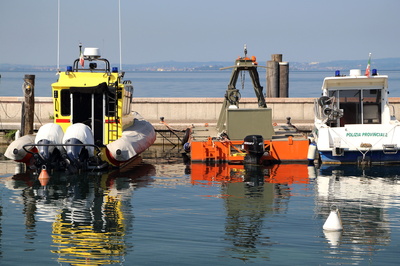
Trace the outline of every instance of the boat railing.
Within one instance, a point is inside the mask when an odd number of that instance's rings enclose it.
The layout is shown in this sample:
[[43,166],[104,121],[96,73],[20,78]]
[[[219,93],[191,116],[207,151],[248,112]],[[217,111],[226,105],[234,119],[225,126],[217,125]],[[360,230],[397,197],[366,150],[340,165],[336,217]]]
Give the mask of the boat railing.
[[[103,58],[89,59],[85,58],[85,61],[89,61],[90,62],[88,68],[79,68],[80,59],[76,59],[74,62],[73,67],[73,72],[84,71],[90,71],[103,72],[110,73],[111,71],[111,69],[109,61],[107,59]],[[97,68],[97,64],[96,61],[99,61],[104,62],[105,66],[104,68]]]

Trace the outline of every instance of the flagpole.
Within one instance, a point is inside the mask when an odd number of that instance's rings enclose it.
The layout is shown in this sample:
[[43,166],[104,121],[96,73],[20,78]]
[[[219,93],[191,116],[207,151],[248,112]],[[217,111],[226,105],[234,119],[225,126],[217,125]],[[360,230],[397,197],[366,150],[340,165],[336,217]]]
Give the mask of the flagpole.
[[369,57],[367,66],[365,72],[365,76],[370,77],[370,73],[371,59],[371,55],[373,54],[369,53]]

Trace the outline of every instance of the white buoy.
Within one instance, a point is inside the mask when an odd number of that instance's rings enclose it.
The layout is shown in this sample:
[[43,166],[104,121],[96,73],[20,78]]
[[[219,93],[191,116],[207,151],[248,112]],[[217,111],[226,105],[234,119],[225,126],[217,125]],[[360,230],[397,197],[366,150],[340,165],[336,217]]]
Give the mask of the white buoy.
[[340,214],[338,208],[334,205],[332,206],[331,207],[331,211],[326,221],[323,226],[323,229],[329,231],[338,231],[343,230],[342,222],[341,221]]

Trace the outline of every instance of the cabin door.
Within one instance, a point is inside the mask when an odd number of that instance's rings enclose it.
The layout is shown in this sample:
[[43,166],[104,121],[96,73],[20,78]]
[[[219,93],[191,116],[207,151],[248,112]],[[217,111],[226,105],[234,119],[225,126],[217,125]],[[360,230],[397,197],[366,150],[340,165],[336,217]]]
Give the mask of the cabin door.
[[92,94],[90,93],[74,92],[71,94],[72,100],[72,123],[81,123],[85,124],[91,128],[93,132],[94,136],[95,144],[99,145],[103,143],[103,131],[104,133],[103,124],[103,110],[104,106],[103,101],[103,94],[98,93]]

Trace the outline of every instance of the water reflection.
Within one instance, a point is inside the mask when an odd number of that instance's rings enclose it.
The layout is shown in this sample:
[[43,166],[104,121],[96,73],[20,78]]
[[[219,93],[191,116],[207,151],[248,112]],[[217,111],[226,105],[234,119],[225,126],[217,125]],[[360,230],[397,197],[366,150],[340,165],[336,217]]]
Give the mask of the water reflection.
[[[399,206],[400,181],[398,177],[398,166],[378,166],[363,168],[359,168],[355,166],[322,166],[319,170],[315,189],[316,195],[315,199],[316,213],[322,220],[329,211],[330,206],[334,205],[338,206],[341,212],[342,223],[344,228],[343,232],[324,232],[327,239],[334,250],[327,250],[329,258],[341,258],[345,255],[351,257],[352,260],[363,260],[364,255],[371,256],[378,250],[385,246],[389,245],[391,241],[391,224],[394,220],[388,213],[390,208]],[[338,248],[341,244],[342,248]]]
[[134,190],[152,183],[151,175],[154,175],[155,169],[153,165],[140,163],[132,169],[119,170],[111,173],[87,173],[71,176],[59,173],[52,173],[49,183],[45,186],[41,186],[36,175],[32,173],[15,174],[7,182],[9,188],[20,191],[23,201],[23,212],[25,216],[26,234],[26,239],[34,239],[36,235],[36,224],[39,220],[52,223],[52,235],[53,243],[51,252],[55,254],[59,263],[100,265],[123,262],[125,256],[128,251],[132,251],[132,244],[126,242],[125,236],[131,234],[133,218],[131,199]]
[[[2,222],[0,260],[5,264],[16,257],[21,265],[20,253],[29,258],[31,250],[35,252],[34,260],[44,257],[43,261],[56,260],[61,264],[120,264],[133,263],[158,265],[166,260],[178,265],[190,264],[195,259],[198,264],[229,265],[245,262],[259,264],[263,263],[292,265],[301,264],[362,264],[369,259],[379,265],[395,261],[399,243],[398,221],[400,217],[400,189],[396,167],[375,167],[368,168],[323,166],[319,169],[305,165],[284,164],[271,166],[184,164],[169,160],[165,163],[143,164],[132,171],[96,175],[92,173],[76,176],[54,175],[46,187],[41,187],[35,175],[15,174],[11,178],[3,177],[0,181],[8,187],[4,193]],[[343,232],[324,232],[322,227],[333,204],[339,207],[344,228]],[[26,226],[21,226],[21,212]],[[11,168],[4,171],[10,173],[15,169]]]
[[308,183],[310,170],[308,166],[304,164],[276,165],[267,166],[249,165],[237,165],[221,164],[217,165],[195,164],[191,164],[191,180],[193,184],[201,185],[205,185],[221,184],[221,196],[224,200],[224,208],[226,211],[225,234],[224,240],[229,242],[233,245],[226,248],[231,257],[245,261],[255,258],[260,258],[268,261],[269,253],[261,250],[273,244],[269,236],[264,233],[267,226],[266,221],[273,216],[282,213],[286,213],[288,209],[288,205],[291,194],[290,185],[294,183]]

